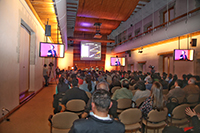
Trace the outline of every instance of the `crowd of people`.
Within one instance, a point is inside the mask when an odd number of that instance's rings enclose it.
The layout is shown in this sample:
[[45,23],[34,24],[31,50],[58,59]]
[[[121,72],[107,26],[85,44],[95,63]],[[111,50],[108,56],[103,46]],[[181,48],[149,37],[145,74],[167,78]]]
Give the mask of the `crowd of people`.
[[[85,101],[86,105],[85,109],[79,118],[88,118],[83,120],[82,119],[75,121],[73,126],[70,132],[72,133],[76,131],[85,132],[95,132],[103,126],[107,128],[101,130],[121,132],[125,132],[124,125],[120,121],[118,117],[117,110],[117,100],[126,98],[135,101],[140,98],[146,97],[146,99],[138,108],[141,110],[143,118],[146,118],[149,112],[154,109],[161,111],[165,107],[167,102],[170,97],[176,97],[174,98],[182,97],[186,97],[191,94],[200,94],[200,77],[189,74],[183,74],[182,79],[178,79],[177,75],[167,74],[164,71],[162,74],[153,72],[142,73],[141,71],[137,72],[125,71],[96,71],[68,70],[61,70],[58,74],[59,78],[59,82],[56,87],[56,91],[54,97],[53,105],[55,114],[59,112],[66,111],[66,104],[69,100],[76,99],[81,99]],[[91,125],[89,130],[87,127],[86,129],[81,128],[80,124],[85,126],[94,124],[94,129]],[[118,89],[112,94],[112,88],[117,86],[122,89]],[[163,92],[164,89],[169,90],[168,94],[164,95]],[[89,98],[86,92],[90,92],[92,94],[92,98]],[[191,110],[187,109],[186,113],[190,116],[188,112],[194,112]],[[193,129],[200,131],[199,127]],[[59,99],[62,98],[62,99],[59,103]],[[134,103],[132,107],[135,107]],[[113,126],[117,126],[114,129]],[[198,114],[191,116],[192,117]],[[136,91],[133,93],[131,92]]]

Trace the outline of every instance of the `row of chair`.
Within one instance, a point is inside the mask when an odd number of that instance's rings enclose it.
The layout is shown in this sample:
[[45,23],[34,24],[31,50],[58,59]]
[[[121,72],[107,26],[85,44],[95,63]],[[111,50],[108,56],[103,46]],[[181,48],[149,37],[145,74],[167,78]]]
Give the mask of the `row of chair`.
[[[139,129],[143,130],[142,129],[142,124],[144,124],[145,125],[146,133],[148,128],[150,129],[154,129],[154,131],[157,129],[165,127],[167,125],[171,125],[178,126],[186,124],[189,124],[189,119],[185,113],[185,109],[190,106],[187,104],[183,104],[181,105],[180,105],[175,108],[174,109],[170,115],[169,117],[168,114],[168,110],[167,108],[163,108],[165,109],[161,111],[153,110],[149,112],[147,118],[142,118],[142,114],[140,110],[137,108],[133,108],[127,109],[121,112],[121,113],[119,116],[119,118],[124,125],[125,125],[125,129],[131,131],[136,131]],[[200,104],[199,104],[193,109],[198,113],[200,113]]]

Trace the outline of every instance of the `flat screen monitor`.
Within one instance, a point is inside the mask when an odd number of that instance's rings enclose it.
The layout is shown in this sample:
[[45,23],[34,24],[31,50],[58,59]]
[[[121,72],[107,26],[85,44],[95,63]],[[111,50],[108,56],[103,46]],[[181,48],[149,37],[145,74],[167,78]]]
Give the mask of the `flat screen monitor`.
[[64,44],[48,43],[44,42],[40,42],[40,47],[39,56],[42,57],[49,57],[60,58],[64,58],[64,53],[65,47],[64,49]]
[[101,43],[99,42],[81,42],[81,56],[80,60],[101,60]]
[[190,49],[175,49],[174,52],[174,60],[177,61],[193,61],[194,55],[194,50]]
[[111,66],[125,66],[125,57],[111,57]]

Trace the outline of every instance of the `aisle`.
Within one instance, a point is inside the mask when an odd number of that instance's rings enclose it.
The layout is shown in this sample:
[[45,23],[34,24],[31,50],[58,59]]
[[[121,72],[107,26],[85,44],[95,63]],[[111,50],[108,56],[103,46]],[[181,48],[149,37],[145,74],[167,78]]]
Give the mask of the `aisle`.
[[53,95],[55,92],[55,88],[56,84],[54,82],[47,87],[43,88],[37,95],[25,104],[19,109],[10,116],[10,121],[5,121],[0,124],[0,133],[48,133],[50,132],[49,128],[50,129],[49,125],[48,118],[50,114],[53,114],[53,106],[52,108]]

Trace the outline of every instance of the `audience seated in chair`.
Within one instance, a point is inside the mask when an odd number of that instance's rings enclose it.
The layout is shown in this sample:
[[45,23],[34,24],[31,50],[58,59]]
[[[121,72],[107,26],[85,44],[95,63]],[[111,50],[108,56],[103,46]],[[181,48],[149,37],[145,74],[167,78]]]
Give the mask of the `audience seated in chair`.
[[192,127],[187,127],[183,129],[184,128],[180,128],[173,126],[168,126],[163,129],[162,133],[200,133],[200,125],[199,127],[200,123],[200,119],[199,121],[200,117],[200,114],[195,112],[195,110],[192,111],[188,106],[185,110],[185,113],[189,116],[191,117],[192,125]]
[[133,94],[131,90],[129,90],[129,81],[128,80],[124,80],[122,83],[122,88],[115,91],[113,95],[112,94],[112,99],[115,100],[127,98],[128,99],[132,99],[133,98]]
[[140,98],[145,97],[149,97],[150,96],[150,92],[147,88],[146,90],[146,87],[143,81],[138,81],[136,84],[135,89],[137,89],[134,96],[133,95],[132,101],[135,101]]
[[65,106],[68,101],[74,99],[79,99],[84,100],[86,104],[87,104],[87,103],[89,99],[87,95],[84,90],[79,89],[78,85],[78,81],[75,77],[75,79],[72,79],[72,88],[68,90],[67,90],[65,95],[62,99],[60,106],[62,107],[62,111],[65,111]]
[[109,133],[124,133],[125,131],[125,127],[122,123],[111,118],[110,117],[108,114],[109,109],[112,105],[112,104],[109,92],[105,90],[101,89],[99,89],[95,91],[92,96],[92,109],[93,115],[89,115],[91,116],[87,119],[82,119],[76,120],[73,124],[69,133],[100,133],[104,132]]
[[[116,100],[112,100],[111,98],[112,105],[110,109],[109,110],[108,114],[112,117],[116,119],[118,119],[117,108],[117,102]],[[83,118],[89,117],[88,116],[92,110],[92,104],[91,106],[92,100],[92,98],[90,98],[85,108],[84,113],[80,116]],[[99,82],[97,85],[97,90],[100,89],[101,89],[105,90],[109,92],[109,87],[107,82],[103,81],[104,82]]]
[[143,117],[147,117],[147,114],[153,109],[157,109],[159,112],[159,110],[163,110],[163,97],[162,90],[162,86],[159,82],[155,81],[152,86],[151,90],[151,94],[143,103],[140,107],[141,112],[142,110]]
[[[177,80],[176,80],[174,84],[175,88],[169,91],[169,92],[165,97],[166,102],[168,99],[168,98],[173,97],[179,99],[181,97],[185,98],[185,93],[183,89],[182,90],[183,82],[183,81],[179,79]],[[178,100],[179,104],[183,102],[184,101],[179,101]]]
[[196,84],[195,86],[196,79],[193,77],[191,77],[188,81],[188,85],[187,85],[182,89],[185,91],[186,95],[186,97],[191,94],[200,94],[200,90],[198,86]]

